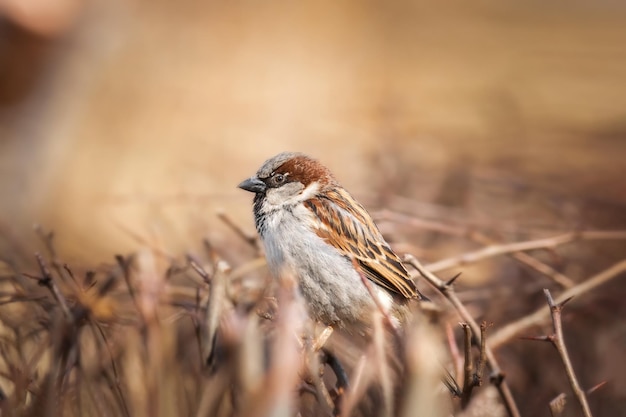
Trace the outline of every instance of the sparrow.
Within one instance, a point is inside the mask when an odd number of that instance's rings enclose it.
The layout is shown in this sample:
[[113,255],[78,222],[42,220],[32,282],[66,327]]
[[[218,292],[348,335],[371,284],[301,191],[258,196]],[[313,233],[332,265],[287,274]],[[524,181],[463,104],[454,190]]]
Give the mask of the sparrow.
[[[354,323],[363,323],[377,306],[382,306],[396,318],[395,312],[403,309],[409,300],[424,299],[398,256],[390,247],[365,208],[340,185],[328,168],[316,160],[302,153],[283,152],[267,160],[254,175],[240,183],[237,187],[255,194],[253,208],[256,229],[262,241],[270,273],[277,277],[286,271],[295,275],[302,295],[312,318],[329,326],[347,327]],[[362,280],[363,275],[372,284],[369,290]],[[379,303],[374,302],[373,295],[378,297]]]

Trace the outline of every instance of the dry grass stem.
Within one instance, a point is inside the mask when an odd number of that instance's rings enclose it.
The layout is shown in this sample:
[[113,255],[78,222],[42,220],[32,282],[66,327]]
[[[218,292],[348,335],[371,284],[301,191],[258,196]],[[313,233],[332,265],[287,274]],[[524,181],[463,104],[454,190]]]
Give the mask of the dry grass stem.
[[[319,416],[420,415],[429,417],[491,415],[521,416],[508,384],[515,388],[520,407],[529,408],[524,396],[555,392],[548,377],[536,385],[524,385],[523,365],[542,367],[549,358],[533,358],[531,365],[513,349],[503,350],[500,362],[510,373],[506,377],[493,352],[529,328],[553,320],[553,334],[540,339],[551,341],[557,348],[574,393],[586,417],[591,417],[587,398],[575,376],[569,354],[576,359],[582,344],[569,343],[566,351],[559,314],[565,300],[580,296],[619,276],[625,276],[626,258],[577,284],[576,270],[604,267],[601,262],[587,264],[595,248],[575,247],[577,258],[557,258],[572,271],[571,279],[527,251],[549,251],[563,244],[585,241],[626,239],[625,231],[579,231],[515,243],[501,243],[501,236],[547,236],[545,229],[530,231],[510,222],[506,233],[494,222],[479,231],[475,226],[447,224],[385,211],[380,216],[400,224],[431,230],[437,244],[426,247],[424,259],[434,259],[441,243],[448,237],[484,247],[425,266],[409,255],[405,261],[416,269],[411,277],[421,276],[440,293],[429,303],[422,303],[421,314],[401,325],[395,309],[386,310],[377,296],[376,286],[361,273],[361,281],[374,300],[371,324],[356,330],[326,327],[316,336],[315,327],[307,321],[306,308],[298,293],[296,278],[287,274],[276,281],[267,272],[258,239],[239,227],[228,213],[218,217],[232,231],[235,247],[254,247],[254,252],[228,253],[229,247],[212,247],[208,241],[196,257],[190,248],[175,258],[157,244],[135,234],[133,238],[147,248],[94,267],[63,263],[55,246],[55,234],[36,226],[37,243],[45,254],[20,259],[16,244],[5,245],[13,254],[0,253],[0,411],[3,416],[162,416],[179,415],[203,417]],[[563,292],[553,299],[547,291],[548,304],[525,316],[526,299],[491,300],[492,294],[514,297],[535,295],[540,286],[510,279],[507,289],[490,284],[477,289],[472,298],[459,298],[471,292],[456,293],[458,274],[446,281],[437,277],[434,272],[499,256],[509,258],[551,279]],[[474,320],[488,314],[494,321],[507,322],[499,316],[520,317],[487,336],[488,323]],[[565,416],[564,404],[571,399],[563,393],[549,403],[553,417]],[[463,381],[462,389],[442,365],[446,338],[457,379]],[[603,243],[602,249],[608,258],[622,255],[617,244]],[[487,371],[493,386],[479,388]],[[508,270],[513,261],[488,265]],[[452,308],[443,309],[435,303],[445,298]],[[433,304],[439,314],[427,314]],[[441,387],[442,377],[452,394]],[[232,269],[223,260],[222,255],[234,264]],[[593,377],[612,380],[610,374]],[[462,320],[462,329],[453,327]]]

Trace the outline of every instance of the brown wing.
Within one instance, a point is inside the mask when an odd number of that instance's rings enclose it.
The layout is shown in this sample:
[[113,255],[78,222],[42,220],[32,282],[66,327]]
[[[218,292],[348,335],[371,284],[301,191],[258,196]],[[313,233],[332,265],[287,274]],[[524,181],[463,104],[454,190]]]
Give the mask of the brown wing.
[[305,200],[305,206],[321,221],[317,231],[318,235],[347,256],[355,258],[361,267],[366,277],[390,291],[408,298],[421,298],[421,294],[417,290],[406,269],[402,264],[399,258],[388,245],[364,208],[348,195],[344,189],[338,189],[319,194],[316,199]]

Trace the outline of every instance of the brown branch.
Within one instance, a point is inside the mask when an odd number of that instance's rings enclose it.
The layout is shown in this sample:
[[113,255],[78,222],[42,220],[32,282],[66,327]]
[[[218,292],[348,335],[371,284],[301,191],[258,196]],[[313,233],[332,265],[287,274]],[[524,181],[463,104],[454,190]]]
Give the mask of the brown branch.
[[521,263],[541,274],[549,278],[564,288],[570,288],[577,284],[575,281],[543,262],[542,262],[527,253],[519,252],[508,255],[511,257]]
[[568,243],[579,240],[603,240],[626,239],[626,231],[582,231],[567,233],[549,238],[506,244],[498,244],[485,247],[476,251],[463,254],[426,265],[427,269],[432,272],[437,272],[462,265],[479,261],[483,259],[501,255],[540,249],[550,249]]
[[451,356],[453,363],[456,377],[460,379],[463,373],[463,359],[461,358],[458,346],[456,342],[452,328],[450,324],[446,322],[446,333]]
[[462,409],[465,409],[469,403],[473,389],[473,388],[477,386],[474,376],[474,372],[473,361],[471,353],[472,335],[470,326],[466,323],[461,323],[464,334],[464,369],[463,388],[461,398],[461,405]]
[[603,381],[588,389],[586,392],[588,395],[603,387],[605,384],[606,386],[607,381]]
[[57,302],[61,308],[66,321],[70,324],[73,320],[73,316],[70,309],[64,296],[56,284],[53,277],[45,263],[43,258],[38,252],[35,255],[36,258],[43,277],[38,280],[39,285],[46,287],[50,291]]
[[556,303],[548,289],[544,289],[544,293],[547,299],[551,314],[553,326],[553,334],[547,337],[557,350],[565,368],[570,385],[579,403],[585,417],[592,417],[592,415],[584,390],[581,388],[576,376],[566,347],[562,329],[561,313],[564,305],[572,298],[566,298],[563,302]]
[[210,285],[211,279],[209,275],[200,264],[191,254],[187,254],[187,260],[189,264],[203,280],[205,283]]
[[218,218],[222,221],[232,230],[243,240],[251,246],[258,251],[259,247],[258,237],[255,235],[251,235],[247,233],[238,225],[224,212],[217,213]]
[[485,366],[487,362],[486,345],[486,330],[488,326],[487,321],[482,321],[480,327],[481,332],[480,347],[480,352],[479,361],[476,373],[477,378],[479,387],[482,383],[482,380]]
[[482,377],[487,359],[486,352],[486,332],[487,324],[484,320],[480,326],[480,354],[478,359],[478,363],[474,366],[471,353],[472,337],[471,327],[466,323],[461,323],[464,333],[464,345],[465,349],[464,362],[464,380],[463,391],[461,397],[461,406],[464,410],[468,405],[470,401],[473,388],[478,387],[482,385]]
[[[443,295],[444,295],[457,311],[460,316],[471,328],[474,335],[482,334],[479,326],[469,312],[459,299],[452,285],[441,280],[428,270],[413,256],[407,255],[405,258],[405,262],[411,265],[432,285]],[[511,417],[520,417],[519,411],[507,383],[504,380],[504,375],[500,368],[488,343],[485,344],[485,353],[487,361],[491,369],[490,381],[496,386],[502,398],[508,413]]]
[[[533,313],[523,317],[518,320],[507,325],[492,334],[488,339],[488,345],[495,349],[501,346],[530,327],[540,324],[549,318],[550,312],[548,306],[542,306]],[[605,283],[626,271],[626,260],[622,260],[594,276],[575,286],[565,291],[556,299],[557,303],[563,302],[566,299],[579,296]]]
[[135,307],[137,307],[137,303],[135,291],[134,287],[131,281],[130,271],[131,265],[133,261],[133,257],[132,255],[127,258],[123,256],[118,254],[119,255],[115,255],[115,259],[122,271],[123,276],[128,289],[128,292],[132,300]]
[[469,227],[457,226],[433,220],[429,220],[395,212],[388,210],[382,210],[374,214],[377,220],[389,220],[405,224],[414,227],[441,233],[453,236],[466,237],[472,234],[473,232]]
[[[558,284],[565,288],[570,288],[576,284],[573,280],[553,268],[545,263],[524,252],[515,252],[507,254],[507,255],[518,262],[556,282]],[[500,242],[497,242],[485,235],[480,233],[474,233],[469,236],[469,238],[479,243],[489,245],[496,245]]]
[[56,250],[54,244],[55,233],[52,231],[46,232],[41,225],[37,224],[34,227],[35,232],[42,241],[49,255],[51,264],[53,268],[57,273],[60,278],[66,282],[70,280],[75,285],[74,289],[78,289],[78,285],[73,275],[65,263],[63,265],[59,258]]

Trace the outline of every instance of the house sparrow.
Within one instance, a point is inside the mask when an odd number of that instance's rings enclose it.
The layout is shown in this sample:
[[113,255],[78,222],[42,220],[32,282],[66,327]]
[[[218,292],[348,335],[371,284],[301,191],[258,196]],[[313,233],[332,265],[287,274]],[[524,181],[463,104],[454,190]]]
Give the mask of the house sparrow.
[[241,182],[237,187],[254,193],[254,214],[256,227],[264,245],[269,270],[275,277],[286,271],[294,274],[298,280],[300,291],[313,318],[327,325],[343,327],[366,321],[369,314],[376,306],[371,293],[361,279],[362,274],[376,285],[371,285],[382,306],[396,318],[398,309],[403,309],[409,299],[423,299],[397,255],[392,251],[368,213],[336,180],[330,171],[318,161],[301,153],[283,152],[266,161],[255,175]]

